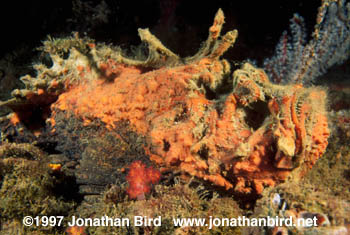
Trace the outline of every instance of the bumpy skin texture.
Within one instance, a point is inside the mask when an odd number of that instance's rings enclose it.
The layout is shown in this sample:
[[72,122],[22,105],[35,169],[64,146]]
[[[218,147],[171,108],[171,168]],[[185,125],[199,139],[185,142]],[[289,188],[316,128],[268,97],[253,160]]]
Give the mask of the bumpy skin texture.
[[[69,58],[45,70],[48,74],[60,76],[47,83],[52,85],[52,81],[62,81],[61,85],[54,83],[55,87],[63,87],[59,92],[55,90],[58,99],[52,105],[51,125],[55,128],[55,118],[58,113],[63,112],[80,118],[86,126],[97,119],[103,122],[110,131],[117,130],[119,121],[127,121],[132,129],[146,139],[145,149],[151,160],[157,164],[162,171],[179,171],[186,175],[192,175],[233,192],[261,194],[265,186],[272,186],[287,179],[288,176],[301,177],[325,151],[329,134],[325,106],[325,92],[318,88],[304,88],[300,85],[281,86],[272,84],[264,72],[247,63],[233,73],[233,90],[229,92],[222,92],[225,82],[230,81],[230,64],[225,60],[221,60],[220,56],[234,43],[238,31],[230,31],[219,40],[221,27],[224,21],[223,13],[219,10],[209,31],[209,37],[203,48],[193,57],[181,59],[167,49],[148,31],[139,31],[141,38],[150,45],[150,57],[144,62],[125,58],[108,47],[88,44],[85,48],[92,48],[85,55],[73,49]],[[33,91],[37,97],[43,97],[49,93],[44,86],[43,91]],[[17,100],[11,100],[12,106]],[[43,72],[37,75],[43,77]]]

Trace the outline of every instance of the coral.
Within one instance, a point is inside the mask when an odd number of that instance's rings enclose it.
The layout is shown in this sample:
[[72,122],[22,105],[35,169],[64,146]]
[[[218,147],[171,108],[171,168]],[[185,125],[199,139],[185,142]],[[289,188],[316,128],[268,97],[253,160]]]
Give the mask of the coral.
[[326,72],[331,66],[342,63],[350,56],[349,52],[350,46],[350,3],[343,0],[322,0],[322,4],[319,8],[316,21],[315,29],[312,35],[312,39],[306,43],[306,36],[303,18],[296,14],[292,17],[290,26],[291,32],[291,39],[286,32],[283,33],[280,41],[276,48],[276,55],[271,58],[264,59],[264,68],[274,82],[286,84],[287,83],[301,83],[309,85],[313,83],[315,79]]
[[144,199],[145,198],[145,194],[149,193],[151,189],[151,184],[157,184],[160,179],[161,175],[159,171],[150,166],[150,167],[146,168],[146,165],[140,161],[134,161],[130,166],[129,172],[126,178],[129,184],[129,187],[127,188],[127,192],[130,198]]
[[[285,86],[272,84],[263,70],[257,68],[247,63],[233,73],[232,79],[230,64],[225,60],[220,58],[234,43],[238,34],[236,30],[230,31],[221,37],[221,29],[224,22],[223,12],[219,10],[209,31],[209,37],[197,54],[187,58],[181,58],[167,48],[153,35],[146,29],[139,29],[140,39],[148,44],[149,54],[145,60],[124,57],[120,49],[93,43],[87,39],[73,38],[47,42],[42,49],[52,56],[53,65],[50,69],[42,65],[36,65],[38,73],[37,78],[27,76],[21,79],[26,82],[26,89],[13,91],[14,98],[0,105],[7,105],[20,114],[22,105],[48,105],[52,102],[50,122],[53,127],[53,132],[65,127],[56,123],[64,117],[68,119],[72,117],[82,121],[86,128],[94,126],[99,120],[117,138],[124,127],[119,123],[126,122],[132,130],[145,139],[144,148],[150,159],[159,166],[161,172],[170,171],[181,172],[186,176],[194,176],[230,192],[261,194],[265,186],[272,186],[285,180],[290,176],[300,179],[325,151],[329,134],[325,106],[326,93],[320,88],[305,88],[300,85],[291,85]],[[60,55],[64,51],[69,51],[69,56],[65,59]],[[95,129],[102,136],[107,131]],[[137,197],[138,193],[129,196]]]

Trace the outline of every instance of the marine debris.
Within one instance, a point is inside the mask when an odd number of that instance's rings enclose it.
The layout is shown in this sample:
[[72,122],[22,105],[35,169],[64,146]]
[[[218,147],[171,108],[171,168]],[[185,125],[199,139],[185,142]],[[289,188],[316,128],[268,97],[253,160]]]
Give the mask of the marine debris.
[[[299,84],[279,85],[271,83],[265,71],[245,62],[241,68],[231,73],[230,62],[220,58],[234,43],[238,34],[235,29],[221,36],[221,29],[224,22],[223,12],[219,9],[209,30],[209,37],[197,54],[187,58],[181,58],[167,48],[147,29],[138,29],[141,40],[148,44],[149,52],[145,60],[124,57],[120,49],[102,44],[95,44],[92,40],[75,36],[71,38],[61,39],[50,39],[44,43],[42,50],[50,55],[52,62],[51,68],[39,63],[36,67],[37,77],[26,76],[21,79],[27,87],[12,92],[13,98],[0,104],[12,108],[15,113],[16,120],[23,121],[34,107],[42,107],[44,118],[50,113],[49,122],[53,132],[59,132],[62,116],[68,119],[72,116],[81,121],[87,128],[93,124],[103,125],[118,138],[120,130],[125,127],[119,124],[126,121],[130,129],[145,139],[144,149],[150,160],[163,172],[169,171],[180,172],[185,176],[194,176],[232,193],[248,193],[261,194],[265,186],[273,186],[291,177],[299,178],[305,174],[323,154],[327,146],[329,133],[325,106],[327,93],[320,87],[306,88]],[[95,164],[102,164],[98,159]],[[103,128],[100,134],[106,133]]]

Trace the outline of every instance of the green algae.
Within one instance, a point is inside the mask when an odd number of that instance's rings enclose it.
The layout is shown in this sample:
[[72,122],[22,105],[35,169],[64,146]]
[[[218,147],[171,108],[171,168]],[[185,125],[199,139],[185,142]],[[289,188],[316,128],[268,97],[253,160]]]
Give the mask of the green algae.
[[[57,190],[57,187],[60,186],[65,179],[62,175],[56,174],[49,167],[47,160],[45,162],[45,156],[40,150],[33,146],[28,144],[3,144],[1,149],[0,170],[0,221],[4,225],[3,229],[14,229],[18,226],[14,226],[17,220],[20,224],[25,216],[51,216],[64,215],[74,208],[75,203],[64,199]],[[53,231],[58,228],[50,227],[43,227],[39,228],[33,227],[23,228],[23,231],[32,231],[33,229],[37,231]]]
[[[171,186],[156,185],[152,195],[145,200],[129,200],[125,193],[125,189],[116,187],[112,188],[105,193],[104,200],[99,199],[90,207],[83,203],[76,211],[76,215],[84,218],[93,212],[95,219],[105,215],[114,218],[128,218],[130,221],[130,226],[118,227],[114,227],[110,226],[106,227],[87,227],[86,231],[90,234],[184,234],[240,234],[240,229],[235,227],[215,227],[210,230],[206,227],[174,227],[173,218],[204,218],[208,219],[209,217],[236,218],[242,214],[242,211],[234,200],[229,197],[214,197],[210,199],[202,199],[198,192],[198,188],[183,184],[177,183]],[[133,223],[134,216],[145,216],[148,218],[154,218],[161,217],[161,226],[134,226]]]

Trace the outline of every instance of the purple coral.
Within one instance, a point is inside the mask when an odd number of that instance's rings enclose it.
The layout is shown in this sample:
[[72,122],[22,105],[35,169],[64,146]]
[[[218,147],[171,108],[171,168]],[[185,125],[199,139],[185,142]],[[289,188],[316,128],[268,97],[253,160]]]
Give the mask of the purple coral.
[[311,40],[306,42],[306,34],[304,28],[304,21],[302,17],[296,14],[292,17],[290,26],[291,36],[285,31],[282,36],[276,48],[276,52],[274,56],[264,61],[264,68],[273,82],[285,84],[290,83],[297,83],[310,84],[319,76],[323,74],[332,66],[336,64],[340,64],[346,60],[349,56],[350,42],[350,3],[343,0],[323,0],[318,12],[316,25]]

